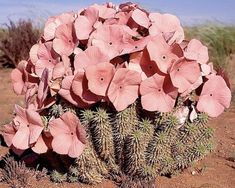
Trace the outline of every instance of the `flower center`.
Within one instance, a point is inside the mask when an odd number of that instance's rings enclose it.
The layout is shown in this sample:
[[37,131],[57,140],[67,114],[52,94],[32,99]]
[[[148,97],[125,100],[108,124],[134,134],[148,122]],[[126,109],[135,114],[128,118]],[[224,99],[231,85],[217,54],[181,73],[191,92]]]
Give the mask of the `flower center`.
[[166,58],[165,54],[164,56],[163,54],[162,59],[165,60]]

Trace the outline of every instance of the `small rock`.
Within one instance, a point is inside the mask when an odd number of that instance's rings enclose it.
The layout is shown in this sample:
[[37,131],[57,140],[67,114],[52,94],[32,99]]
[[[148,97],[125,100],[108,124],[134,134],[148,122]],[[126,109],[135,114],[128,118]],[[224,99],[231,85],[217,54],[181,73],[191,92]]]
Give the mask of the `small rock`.
[[192,171],[191,173],[192,175],[196,175],[196,171]]

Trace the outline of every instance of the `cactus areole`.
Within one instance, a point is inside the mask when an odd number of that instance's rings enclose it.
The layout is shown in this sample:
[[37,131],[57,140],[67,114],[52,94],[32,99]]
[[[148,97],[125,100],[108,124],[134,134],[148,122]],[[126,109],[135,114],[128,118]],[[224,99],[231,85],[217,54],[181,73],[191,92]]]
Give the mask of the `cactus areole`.
[[184,37],[184,31],[177,17],[170,14],[150,13],[136,4],[127,2],[118,6],[111,3],[101,5],[95,4],[79,11],[66,13],[56,16],[50,17],[46,23],[41,38],[30,50],[30,58],[20,62],[17,68],[12,71],[11,77],[14,90],[16,94],[25,95],[25,107],[15,106],[15,116],[11,123],[4,125],[3,136],[6,143],[17,155],[21,156],[27,149],[39,154],[46,154],[50,151],[75,159],[75,163],[68,167],[67,178],[53,171],[56,181],[63,179],[73,182],[79,181],[91,184],[98,183],[107,178],[118,182],[119,177],[128,177],[133,180],[152,181],[159,175],[171,175],[187,167],[193,162],[200,159],[213,149],[213,129],[207,126],[209,117],[216,117],[229,107],[231,99],[231,93],[228,81],[214,69],[213,64],[209,61],[208,50],[197,38],[187,42]]

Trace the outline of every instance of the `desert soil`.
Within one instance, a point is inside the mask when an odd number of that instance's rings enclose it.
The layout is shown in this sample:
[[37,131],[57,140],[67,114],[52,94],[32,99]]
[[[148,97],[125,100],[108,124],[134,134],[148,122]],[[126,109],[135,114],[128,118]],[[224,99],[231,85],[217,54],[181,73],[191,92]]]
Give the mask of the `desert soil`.
[[[170,178],[164,177],[158,177],[156,181],[156,188],[235,188],[235,100],[233,100],[231,106],[227,111],[217,118],[210,121],[210,126],[215,129],[215,138],[217,145],[216,150],[204,159],[196,163],[191,167],[183,171],[183,173]],[[13,110],[14,104],[18,104],[23,105],[23,97],[17,96],[13,93],[12,88],[10,81],[10,69],[0,69],[0,125],[8,123],[11,119],[13,115]],[[43,179],[39,182],[35,181],[29,183],[32,184],[26,187],[43,188],[54,188],[58,187],[64,188],[87,187],[91,186],[87,186],[75,184],[58,184],[52,183],[47,179]],[[235,60],[231,65],[231,71],[230,75],[232,88],[235,88],[235,69]],[[107,181],[102,184],[92,187],[103,188],[115,187],[112,183]],[[0,157],[4,155],[8,152],[7,148],[0,146]],[[0,182],[0,188],[10,187],[8,185]],[[235,93],[235,90],[232,92]]]

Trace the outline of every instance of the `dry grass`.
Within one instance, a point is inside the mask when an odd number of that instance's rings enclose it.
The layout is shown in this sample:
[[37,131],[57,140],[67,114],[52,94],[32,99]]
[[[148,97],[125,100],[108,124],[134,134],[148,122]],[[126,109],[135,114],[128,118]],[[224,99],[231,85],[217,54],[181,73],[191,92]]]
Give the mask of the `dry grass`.
[[20,20],[16,23],[12,21],[11,21],[7,24],[5,24],[6,28],[4,29],[0,29],[0,52],[1,50],[0,57],[0,66],[7,67],[16,67],[20,60],[27,59],[28,59],[29,55],[29,51],[33,44],[35,44],[39,38],[40,32],[39,30],[33,27],[33,24],[31,20]]

